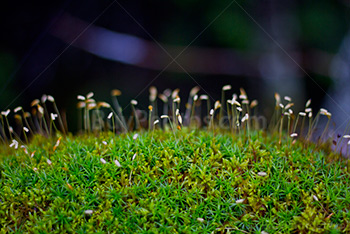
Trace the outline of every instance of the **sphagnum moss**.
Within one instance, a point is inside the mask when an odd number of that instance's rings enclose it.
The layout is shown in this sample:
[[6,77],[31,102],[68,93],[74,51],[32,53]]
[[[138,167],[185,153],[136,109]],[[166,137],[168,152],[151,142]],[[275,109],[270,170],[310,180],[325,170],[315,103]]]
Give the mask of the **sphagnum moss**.
[[[179,90],[166,90],[158,96],[163,103],[163,112],[158,118],[157,101],[158,91],[153,86],[150,90],[150,108],[146,115],[150,118],[143,122],[136,107],[137,101],[131,100],[133,119],[127,123],[116,97],[122,93],[117,89],[111,92],[115,110],[107,103],[94,101],[92,91],[85,96],[78,95],[78,107],[82,112],[84,134],[75,136],[67,133],[67,124],[60,114],[52,96],[45,94],[41,100],[34,100],[32,114],[22,110],[23,117],[19,124],[20,134],[14,132],[8,121],[9,110],[1,112],[0,136],[4,145],[0,145],[0,232],[59,233],[260,233],[305,233],[350,232],[350,220],[349,163],[338,154],[329,150],[329,145],[322,142],[330,123],[331,114],[323,108],[313,118],[310,99],[305,106],[305,110],[295,116],[291,108],[294,104],[289,96],[285,96],[284,101],[275,93],[276,107],[268,131],[260,130],[261,124],[256,117],[257,100],[250,102],[244,90],[240,89],[240,95],[233,94],[231,99],[225,101],[225,92],[232,88],[228,85],[222,88],[222,102],[213,100],[214,108],[210,106],[209,96],[203,95],[198,98],[199,87],[192,88],[185,114],[181,115]],[[320,115],[327,115],[328,121],[317,144],[311,142]],[[197,125],[202,113],[210,113],[205,124]],[[335,143],[338,150],[340,142],[348,136],[346,131]],[[101,106],[109,110],[108,118],[103,118]],[[50,114],[47,107],[50,102],[55,112]],[[228,130],[223,125],[224,117],[228,118]],[[309,124],[308,131],[304,132],[305,119]],[[298,128],[299,114],[301,121]],[[136,133],[131,131],[142,129]]]

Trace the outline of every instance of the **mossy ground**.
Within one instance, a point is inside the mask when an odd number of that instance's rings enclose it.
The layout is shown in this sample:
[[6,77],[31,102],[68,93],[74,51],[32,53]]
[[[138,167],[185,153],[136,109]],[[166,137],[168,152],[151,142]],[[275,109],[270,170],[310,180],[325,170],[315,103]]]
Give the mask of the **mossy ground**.
[[[23,149],[1,148],[0,171],[0,225],[2,233],[12,232],[23,233],[213,233],[288,233],[292,232],[311,233],[330,233],[350,232],[350,182],[347,161],[341,160],[312,144],[307,146],[301,140],[292,145],[291,139],[284,139],[281,145],[278,144],[278,137],[266,136],[261,132],[251,133],[250,140],[245,136],[233,136],[224,133],[216,134],[204,130],[190,131],[185,128],[174,135],[171,131],[142,132],[135,140],[133,134],[117,135],[112,134],[88,135],[63,138],[56,150],[53,149],[57,139],[35,138],[27,147],[27,154]],[[86,210],[92,210],[92,214],[87,214]]]

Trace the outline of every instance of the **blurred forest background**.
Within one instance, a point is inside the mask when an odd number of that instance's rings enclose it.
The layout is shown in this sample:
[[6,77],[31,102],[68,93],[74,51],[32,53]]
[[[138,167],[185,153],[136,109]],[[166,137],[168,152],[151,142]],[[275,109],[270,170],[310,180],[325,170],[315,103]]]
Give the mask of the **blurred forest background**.
[[216,100],[220,99],[222,86],[230,83],[233,87],[231,94],[241,87],[245,88],[250,98],[257,98],[263,105],[259,108],[263,114],[268,114],[273,108],[273,95],[275,91],[294,98],[297,108],[302,108],[308,98],[312,98],[314,108],[325,107],[332,112],[338,127],[344,127],[350,113],[350,0],[287,0],[237,1],[225,0],[216,1],[202,0],[123,0],[29,1],[11,1],[5,0],[0,10],[1,35],[0,40],[0,110],[22,106],[29,109],[30,102],[44,94],[54,95],[60,109],[68,112],[68,123],[73,131],[76,126],[76,95],[94,91],[97,100],[110,101],[110,90],[118,88],[124,93],[119,102],[125,107],[134,97],[140,102],[140,108],[147,109],[149,85],[156,86],[160,92],[167,88],[180,88],[180,96],[187,100],[188,90],[197,85],[202,87],[201,93],[207,93]]

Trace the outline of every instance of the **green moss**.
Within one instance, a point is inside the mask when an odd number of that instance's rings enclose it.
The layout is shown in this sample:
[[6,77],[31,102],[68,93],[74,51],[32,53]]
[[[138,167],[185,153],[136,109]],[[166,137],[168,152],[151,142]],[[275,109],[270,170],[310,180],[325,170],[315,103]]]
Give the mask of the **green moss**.
[[[27,147],[28,155],[23,149],[3,148],[1,152],[0,171],[0,222],[1,232],[63,233],[206,233],[222,231],[256,233],[263,231],[270,233],[309,232],[313,233],[336,232],[348,232],[350,227],[350,194],[349,190],[350,182],[346,162],[340,161],[314,145],[304,146],[305,142],[297,141],[294,145],[287,138],[279,146],[278,137],[252,133],[250,140],[243,136],[233,136],[223,133],[215,135],[203,130],[190,132],[185,127],[182,131],[176,132],[176,139],[172,132],[156,131],[152,134],[141,132],[135,141],[132,134],[118,135],[111,134],[72,136],[64,138],[54,152],[53,148],[56,141],[38,137]],[[267,176],[259,176],[258,172],[265,172]],[[92,214],[85,214],[85,210],[93,210]],[[116,166],[115,159],[119,162],[121,167]],[[103,165],[101,158],[108,162]],[[242,203],[235,201],[245,199]],[[49,166],[47,159],[51,161]]]

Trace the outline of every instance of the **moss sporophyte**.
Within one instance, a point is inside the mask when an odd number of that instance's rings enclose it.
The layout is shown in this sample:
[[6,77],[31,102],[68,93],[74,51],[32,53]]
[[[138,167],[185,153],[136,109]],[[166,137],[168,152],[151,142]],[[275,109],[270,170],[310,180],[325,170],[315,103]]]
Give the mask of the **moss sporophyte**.
[[[191,90],[185,108],[181,110],[180,90],[169,90],[159,93],[155,87],[150,87],[150,100],[148,110],[141,111],[136,100],[130,102],[132,111],[130,118],[123,116],[124,110],[119,104],[120,90],[112,90],[112,104],[96,101],[92,92],[84,96],[79,94],[77,107],[81,118],[81,132],[75,136],[68,132],[65,116],[60,113],[53,96],[47,95],[33,101],[29,112],[20,107],[1,112],[0,133],[1,144],[0,149],[0,227],[1,233],[213,233],[350,233],[350,195],[349,162],[341,154],[348,153],[349,123],[344,133],[333,138],[328,138],[332,114],[325,110],[313,111],[310,99],[301,112],[294,111],[292,98],[275,94],[276,103],[270,123],[257,114],[258,101],[249,99],[244,89],[227,100],[225,99],[233,87],[227,85],[222,88],[221,101],[212,100],[209,95],[199,94],[200,90],[197,86]],[[321,117],[328,121],[321,131],[316,132]]]

